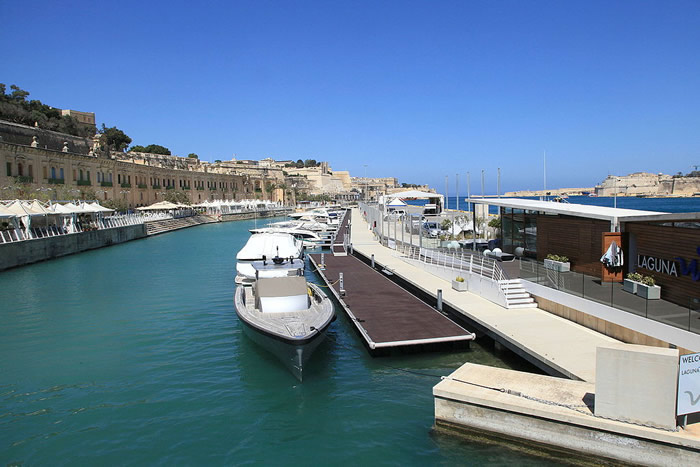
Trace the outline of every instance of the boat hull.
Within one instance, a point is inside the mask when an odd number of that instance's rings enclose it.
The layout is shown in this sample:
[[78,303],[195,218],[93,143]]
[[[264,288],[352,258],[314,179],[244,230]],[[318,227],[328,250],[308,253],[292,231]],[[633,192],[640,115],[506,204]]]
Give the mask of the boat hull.
[[239,320],[241,321],[244,332],[249,339],[272,354],[286,366],[299,381],[303,381],[304,369],[308,361],[312,354],[325,337],[328,326],[322,330],[318,331],[312,338],[299,342],[283,339],[269,334],[247,322],[239,314]]
[[[297,337],[287,336],[268,328],[256,319],[251,319],[245,305],[243,298],[246,290],[251,290],[246,286],[238,286],[234,298],[234,306],[237,315],[243,326],[244,333],[253,341],[277,357],[294,375],[298,379],[302,382],[306,363],[314,351],[323,340],[331,323],[335,320],[335,313],[328,297],[323,294],[325,306],[330,306],[329,313],[308,332]],[[313,291],[315,295],[322,294],[317,285],[308,284],[309,289]]]

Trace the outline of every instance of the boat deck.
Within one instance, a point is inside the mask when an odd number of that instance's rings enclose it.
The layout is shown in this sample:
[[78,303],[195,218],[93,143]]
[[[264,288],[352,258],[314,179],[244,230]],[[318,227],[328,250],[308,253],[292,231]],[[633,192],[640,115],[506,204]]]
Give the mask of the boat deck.
[[[383,274],[352,256],[342,256],[324,255],[325,269],[319,271],[324,280],[341,304],[363,338],[370,350],[426,346],[434,348],[447,344],[452,345],[456,343],[467,344],[474,336],[439,312],[393,282]],[[309,255],[312,262],[317,269],[321,256],[317,254]],[[344,278],[344,295],[340,290],[339,275],[342,271]]]

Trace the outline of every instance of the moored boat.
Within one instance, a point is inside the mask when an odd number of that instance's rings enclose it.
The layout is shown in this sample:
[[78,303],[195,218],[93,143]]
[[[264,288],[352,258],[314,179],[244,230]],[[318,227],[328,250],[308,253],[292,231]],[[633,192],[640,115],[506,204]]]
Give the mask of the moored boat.
[[266,265],[255,262],[254,267],[259,271],[257,280],[250,286],[238,286],[235,293],[234,301],[236,312],[248,337],[259,345],[272,353],[283,362],[300,381],[303,379],[304,367],[310,356],[323,339],[330,324],[335,318],[334,305],[318,286],[307,282],[298,268],[296,274],[279,277],[260,277]]
[[[300,260],[303,268],[303,242],[288,233],[283,233],[279,232],[273,233],[266,233],[252,234],[245,246],[238,252],[236,257],[237,261],[236,268],[237,273],[235,281],[238,284],[252,284],[256,276],[256,271],[252,264],[254,261],[271,261],[275,258],[296,259]],[[296,265],[288,262],[281,262],[276,271],[291,267],[296,268]]]

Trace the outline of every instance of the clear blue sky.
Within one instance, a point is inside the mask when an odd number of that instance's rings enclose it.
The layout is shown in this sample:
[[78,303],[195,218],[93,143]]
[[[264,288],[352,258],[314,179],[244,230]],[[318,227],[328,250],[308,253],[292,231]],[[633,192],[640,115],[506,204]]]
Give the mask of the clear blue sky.
[[18,85],[46,104],[96,113],[98,122],[123,129],[137,144],[162,144],[181,156],[195,151],[203,160],[264,158],[329,160],[332,168],[363,176],[366,163],[368,176],[397,176],[401,182],[428,183],[443,192],[447,174],[453,193],[455,174],[460,173],[463,193],[466,171],[472,172],[472,187],[479,185],[481,169],[486,169],[487,192],[496,192],[496,168],[502,167],[502,190],[542,188],[542,152],[546,150],[548,187],[592,186],[611,173],[690,171],[693,164],[700,164],[700,1],[290,1],[215,1],[211,2],[45,1],[0,2],[2,61],[0,82]]

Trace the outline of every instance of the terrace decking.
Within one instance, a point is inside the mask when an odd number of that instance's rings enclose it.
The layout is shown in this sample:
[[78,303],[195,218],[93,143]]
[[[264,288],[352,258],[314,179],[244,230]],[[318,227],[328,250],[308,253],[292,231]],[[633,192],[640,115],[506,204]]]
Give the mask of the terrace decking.
[[[467,331],[390,280],[380,272],[372,268],[353,256],[340,256],[324,255],[325,269],[318,271],[334,293],[364,339],[370,351],[411,346],[464,343],[474,338],[473,334]],[[319,269],[320,254],[309,255],[312,262]],[[341,294],[339,276],[342,271],[344,278],[344,294]]]

